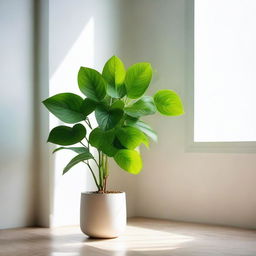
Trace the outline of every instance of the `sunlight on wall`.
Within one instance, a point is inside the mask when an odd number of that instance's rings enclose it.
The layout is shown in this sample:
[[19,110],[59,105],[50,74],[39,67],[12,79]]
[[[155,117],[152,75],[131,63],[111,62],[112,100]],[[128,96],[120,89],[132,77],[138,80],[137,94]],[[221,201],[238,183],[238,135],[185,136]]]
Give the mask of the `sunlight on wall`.
[[[94,190],[95,188],[91,181],[91,177],[85,165],[79,164],[63,176],[62,175],[62,170],[71,159],[75,156],[73,152],[68,152],[63,150],[55,154],[53,167],[54,173],[53,190],[53,210],[51,220],[51,225],[55,226],[66,225],[73,225],[79,223],[80,195],[80,191],[90,190]],[[87,66],[94,67],[94,19],[91,18],[61,63],[56,71],[50,79],[50,96],[54,95],[58,93],[67,92],[72,92],[80,95],[84,97],[78,89],[77,80],[77,74],[80,66]],[[52,115],[50,115],[50,129],[61,124],[59,120]]]
[[255,47],[256,41],[255,25],[256,21],[256,0],[246,0],[242,1],[238,0],[195,0],[195,62],[194,66],[195,72],[194,90],[195,110],[195,130],[195,141],[256,141],[256,117],[255,113],[256,105],[255,97],[256,91],[255,63],[256,55]]

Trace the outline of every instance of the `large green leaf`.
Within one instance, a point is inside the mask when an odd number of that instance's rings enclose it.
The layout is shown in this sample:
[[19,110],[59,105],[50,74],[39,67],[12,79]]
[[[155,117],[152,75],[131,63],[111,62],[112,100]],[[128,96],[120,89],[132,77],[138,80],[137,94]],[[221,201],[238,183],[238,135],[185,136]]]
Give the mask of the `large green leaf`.
[[102,75],[108,85],[107,86],[107,93],[112,97],[116,98],[120,98],[124,96],[126,92],[125,89],[124,83],[126,71],[125,72],[125,67],[123,63],[118,57],[114,56],[113,55],[106,63],[103,69]]
[[148,96],[143,96],[143,97],[131,105],[126,107],[125,108],[125,113],[126,113],[130,116],[137,118],[142,117],[140,116],[150,115],[154,114],[156,112],[156,108],[153,100],[152,97]]
[[81,91],[84,94],[89,98],[95,101],[100,101],[105,97],[106,93],[106,85],[104,80],[99,72],[93,69],[89,68],[81,67],[78,74],[78,84]]
[[111,157],[115,155],[118,149],[114,146],[114,141],[115,135],[114,130],[104,131],[99,128],[95,128],[90,134],[89,139],[89,143],[93,146],[100,150],[105,154]]
[[84,99],[82,104],[80,110],[85,116],[87,116],[92,113],[95,109],[97,105],[97,101],[96,103],[95,101],[88,98],[87,98],[85,99]]
[[66,166],[63,170],[63,175],[68,171],[74,166],[79,163],[83,161],[88,160],[93,158],[92,154],[89,152],[85,152],[87,153],[83,153],[78,155],[71,160]]
[[126,88],[128,97],[134,99],[141,97],[147,89],[150,83],[152,76],[152,68],[150,63],[139,63],[132,65],[127,71],[125,81]]
[[77,124],[72,127],[63,126],[59,126],[52,129],[49,135],[47,142],[50,142],[55,144],[67,146],[67,145],[71,145],[75,144],[79,142],[84,138],[86,134],[86,130],[84,126],[81,124]]
[[184,114],[184,111],[181,99],[177,93],[171,90],[159,90],[154,96],[154,101],[158,111],[162,114],[164,115],[171,116],[176,116]]
[[97,122],[99,126],[102,130],[108,130],[114,128],[119,122],[122,119],[123,115],[123,110],[119,108],[113,108],[106,106],[102,104],[103,105],[98,106],[95,111],[95,115]]
[[154,141],[157,142],[157,133],[147,124],[137,119],[131,118],[127,118],[126,121],[126,125],[129,126],[134,127],[140,130],[141,131]]
[[76,123],[81,121],[85,119],[86,115],[80,111],[83,101],[83,99],[79,96],[75,94],[71,93],[61,93],[48,98],[48,99],[44,100],[43,103],[49,111],[57,117],[62,121],[68,123]]
[[79,154],[89,152],[88,148],[82,147],[58,147],[60,148],[56,148],[53,152],[54,153],[56,152],[64,149],[73,151]]
[[147,146],[149,146],[148,140],[144,133],[137,129],[138,128],[130,127],[124,127],[117,129],[116,134],[116,135],[118,139],[121,143],[124,146],[129,149],[133,149],[137,147],[142,143],[143,143]]
[[118,165],[123,169],[128,172],[132,174],[137,174],[141,171],[142,167],[142,160],[140,155],[137,151],[133,150],[126,149],[122,149],[118,151],[114,157],[115,160]]

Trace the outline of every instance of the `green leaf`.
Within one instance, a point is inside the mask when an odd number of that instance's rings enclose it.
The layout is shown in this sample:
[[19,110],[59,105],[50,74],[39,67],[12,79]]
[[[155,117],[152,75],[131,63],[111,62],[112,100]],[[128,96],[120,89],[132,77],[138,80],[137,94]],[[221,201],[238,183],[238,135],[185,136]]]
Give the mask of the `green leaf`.
[[123,85],[122,85],[116,89],[114,87],[108,86],[107,87],[107,94],[113,98],[121,98],[125,96],[126,94],[126,88],[124,83]]
[[89,98],[97,102],[102,101],[106,94],[106,85],[104,80],[99,72],[93,69],[89,68],[81,67],[78,74],[78,84],[81,91],[81,92]]
[[66,166],[63,171],[63,175],[68,171],[74,166],[79,163],[86,160],[91,159],[93,158],[92,154],[88,152],[84,153],[78,155],[71,160]]
[[96,108],[97,104],[98,103],[88,98],[87,98],[83,100],[80,110],[85,116],[87,116],[93,112]]
[[125,82],[127,92],[127,96],[130,98],[135,99],[141,97],[147,89],[150,83],[152,76],[152,68],[150,63],[139,63],[132,65],[127,71]]
[[118,108],[110,108],[102,104],[103,105],[98,106],[95,111],[95,115],[97,122],[99,126],[102,130],[108,130],[114,128],[119,122],[122,119],[123,115],[123,110],[122,110]]
[[143,97],[131,105],[126,107],[125,108],[125,113],[129,115],[130,116],[137,118],[142,117],[140,116],[150,115],[154,114],[156,112],[156,108],[153,100],[152,97],[148,96],[143,96]]
[[184,114],[184,110],[183,107],[182,102],[179,96],[176,92],[169,90],[159,90],[154,96],[154,101],[158,111],[162,114],[164,115],[171,116],[176,116]]
[[111,105],[111,109],[121,109],[121,111],[124,107],[124,102],[122,100],[118,100],[116,101]]
[[122,145],[118,138],[115,136],[113,143],[114,147],[118,149],[126,149],[126,147]]
[[47,142],[49,142],[60,145],[64,145],[65,146],[74,144],[79,142],[84,138],[86,134],[86,130],[84,126],[81,124],[77,124],[72,127],[63,126],[59,126],[52,129],[49,135]]
[[142,143],[143,143],[147,146],[149,145],[146,137],[143,132],[142,132],[136,128],[132,127],[124,127],[117,129],[116,134],[117,138],[118,138],[122,145],[129,149],[133,149],[137,147]]
[[56,152],[64,149],[71,150],[79,154],[89,152],[88,148],[82,147],[58,147],[60,148],[56,148],[53,152],[54,153]]
[[113,55],[106,63],[103,69],[102,75],[104,79],[105,79],[108,85],[107,86],[107,93],[112,97],[116,98],[120,98],[124,96],[126,92],[125,89],[124,83],[126,71],[125,72],[125,67],[123,63],[118,57],[114,56]]
[[118,165],[123,169],[128,172],[132,174],[137,174],[141,171],[142,167],[142,160],[140,155],[137,151],[133,150],[126,149],[122,149],[118,151],[114,157],[115,160]]
[[137,128],[145,134],[154,141],[157,142],[158,138],[157,140],[157,133],[147,124],[137,119],[132,118],[128,118],[126,121],[126,125],[129,126]]
[[99,128],[95,128],[90,134],[89,139],[89,143],[96,148],[101,151],[105,154],[111,157],[115,155],[118,149],[114,146],[114,141],[115,135],[114,130],[104,131]]
[[122,61],[116,56],[112,56],[106,63],[103,69],[102,75],[103,77],[108,83],[109,84],[114,86],[117,87],[123,84],[125,79],[125,73],[126,75],[125,67]]
[[85,119],[86,117],[81,111],[80,109],[83,102],[83,99],[79,96],[75,94],[71,93],[62,93],[53,96],[43,101],[43,103],[49,111],[57,117],[62,121],[68,123],[76,123],[81,121]]

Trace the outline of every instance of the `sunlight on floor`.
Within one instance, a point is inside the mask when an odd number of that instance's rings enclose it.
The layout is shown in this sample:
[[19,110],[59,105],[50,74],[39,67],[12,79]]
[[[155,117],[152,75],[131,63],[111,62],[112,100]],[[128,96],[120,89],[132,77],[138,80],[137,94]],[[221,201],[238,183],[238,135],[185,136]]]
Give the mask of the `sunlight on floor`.
[[121,236],[120,238],[107,241],[99,241],[91,242],[90,245],[101,249],[108,250],[112,250],[114,249],[119,251],[126,250],[141,251],[150,249],[151,250],[157,250],[161,249],[164,250],[168,249],[168,250],[176,248],[179,244],[191,241],[194,239],[189,236],[180,235],[173,233],[162,231],[154,230],[146,228],[136,227],[127,227],[127,236]]
[[[75,241],[66,243],[62,245],[65,252],[55,252],[50,255],[53,256],[68,256],[87,255],[87,253],[95,253],[95,255],[111,255],[120,256],[129,255],[128,252],[132,253],[132,255],[136,255],[136,253],[143,254],[148,251],[157,252],[164,252],[173,250],[179,248],[181,244],[183,244],[194,240],[194,238],[190,236],[182,235],[174,233],[176,232],[154,230],[154,229],[130,226],[127,226],[126,234],[115,239],[105,239],[101,240],[93,239],[89,239],[85,237],[85,239],[81,241]],[[79,230],[75,229],[64,229],[54,230],[53,233],[55,238],[57,239],[53,241],[57,243],[61,242],[61,236],[65,236],[79,234]],[[78,251],[80,252],[73,252]]]

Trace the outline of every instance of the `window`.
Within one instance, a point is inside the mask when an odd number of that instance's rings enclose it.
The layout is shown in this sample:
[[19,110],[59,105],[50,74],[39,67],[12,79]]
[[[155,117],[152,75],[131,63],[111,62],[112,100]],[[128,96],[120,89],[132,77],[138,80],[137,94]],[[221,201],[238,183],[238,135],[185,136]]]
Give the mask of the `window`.
[[256,23],[256,0],[195,0],[194,5],[194,130],[194,142],[241,142],[256,141],[256,31],[255,27]]

